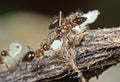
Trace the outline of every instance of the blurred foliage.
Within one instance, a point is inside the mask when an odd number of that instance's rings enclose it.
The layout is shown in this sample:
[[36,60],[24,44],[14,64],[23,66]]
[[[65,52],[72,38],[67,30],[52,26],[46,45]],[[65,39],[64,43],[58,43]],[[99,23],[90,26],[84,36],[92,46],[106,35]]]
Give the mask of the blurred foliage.
[[120,11],[119,6],[120,0],[19,0],[13,1],[15,0],[11,0],[9,1],[0,1],[0,14],[4,14],[9,12],[24,11],[34,12],[39,13],[46,14],[52,16],[50,15],[54,16],[59,14],[57,13],[61,10],[63,11],[65,15],[71,12],[78,10],[78,9],[81,10],[86,11],[84,12],[91,10],[96,9],[100,10],[101,14],[99,18],[96,23],[93,23],[95,24],[90,26],[97,27],[106,27],[119,26],[120,15],[119,17]]

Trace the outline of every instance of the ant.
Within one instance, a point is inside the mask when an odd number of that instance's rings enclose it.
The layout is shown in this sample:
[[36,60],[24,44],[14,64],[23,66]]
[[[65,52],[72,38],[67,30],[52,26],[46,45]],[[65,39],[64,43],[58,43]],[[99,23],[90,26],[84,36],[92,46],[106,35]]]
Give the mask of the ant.
[[33,51],[32,48],[31,48],[28,46],[27,46],[29,50],[25,55],[23,59],[22,60],[23,62],[27,62],[28,60],[28,62],[34,60],[32,59],[37,58],[44,54],[44,51],[50,50],[50,46],[46,44],[44,44],[43,43],[42,48],[38,49],[37,51]]
[[[87,18],[86,17],[82,17],[80,16],[84,13],[78,13],[80,12],[74,13],[64,18],[62,18],[62,11],[60,11],[59,15],[59,19],[56,19],[50,24],[49,29],[52,29],[56,28],[55,31],[54,31],[50,33],[49,34],[50,37],[49,36],[48,39],[50,38],[50,41],[51,40],[55,40],[56,39],[60,40],[61,38],[62,36],[63,38],[64,33],[67,33],[72,30],[73,33],[75,29],[75,34],[76,33],[81,30],[78,28],[79,29],[73,28],[77,26],[80,27],[78,26],[87,20]],[[79,31],[76,32],[77,29]]]
[[83,13],[77,13],[76,13],[67,17],[63,18],[62,17],[62,11],[60,11],[59,16],[59,20],[58,18],[56,19],[50,24],[49,29],[53,29],[56,28],[56,31],[55,31],[57,35],[60,34],[62,33],[60,32],[64,32],[72,30],[73,27],[74,29],[74,27],[83,23],[87,20],[87,17],[81,17],[81,15],[79,15]]

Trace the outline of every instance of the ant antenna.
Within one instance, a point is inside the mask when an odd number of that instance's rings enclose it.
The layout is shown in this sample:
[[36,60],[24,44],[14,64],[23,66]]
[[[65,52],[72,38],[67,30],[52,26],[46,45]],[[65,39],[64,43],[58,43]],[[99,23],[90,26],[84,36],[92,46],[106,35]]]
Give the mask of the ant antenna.
[[62,15],[62,11],[60,11],[59,14],[59,26],[61,26],[61,21]]
[[28,44],[27,47],[30,51],[33,50]]
[[40,47],[43,47],[44,44],[47,44],[47,39],[45,39],[41,42]]

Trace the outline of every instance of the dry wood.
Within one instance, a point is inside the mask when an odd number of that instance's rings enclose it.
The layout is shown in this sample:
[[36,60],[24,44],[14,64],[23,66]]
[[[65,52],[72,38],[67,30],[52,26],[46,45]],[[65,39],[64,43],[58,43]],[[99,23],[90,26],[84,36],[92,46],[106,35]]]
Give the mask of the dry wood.
[[[97,76],[97,77],[107,69],[112,66],[115,65],[120,62],[120,27],[116,28],[103,29],[91,30],[87,30],[82,40],[79,44],[80,45],[75,46],[75,48],[71,48],[66,45],[69,45],[65,43],[61,50],[55,53],[51,53],[53,54],[49,56],[45,56],[36,59],[31,62],[26,63],[22,62],[17,65],[14,70],[11,70],[3,72],[0,75],[0,82],[15,82],[13,81],[20,82],[35,82],[33,81],[42,82],[46,81],[59,82],[77,82],[79,77],[79,81],[84,82],[89,81],[92,77]],[[65,36],[61,38],[66,38],[66,36]]]

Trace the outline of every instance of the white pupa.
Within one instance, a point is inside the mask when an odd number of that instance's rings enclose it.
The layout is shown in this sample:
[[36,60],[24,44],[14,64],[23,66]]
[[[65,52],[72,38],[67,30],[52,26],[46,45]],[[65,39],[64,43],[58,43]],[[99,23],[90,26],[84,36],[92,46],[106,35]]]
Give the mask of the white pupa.
[[13,58],[19,54],[20,54],[20,53],[22,50],[22,45],[16,41],[12,43],[11,42],[9,49],[9,55]]
[[99,17],[97,16],[101,13],[97,10],[91,10],[93,11],[89,11],[89,12],[82,15],[81,17],[87,17],[87,20],[80,25],[81,28],[85,26],[94,22],[95,22],[95,20]]
[[96,21],[95,20],[99,17],[97,16],[101,13],[97,10],[91,10],[93,11],[89,11],[89,12],[82,15],[80,16],[82,17],[86,17],[88,19],[86,21],[79,25],[74,27],[72,30],[74,33],[78,34],[84,31],[84,27],[85,29],[87,25],[92,23]]
[[9,69],[14,67],[18,62],[18,60],[19,62],[22,56],[21,52],[22,50],[22,45],[19,43],[15,41],[16,42],[12,42],[10,45],[8,52],[8,56],[6,56],[3,60],[4,64],[6,64]]

